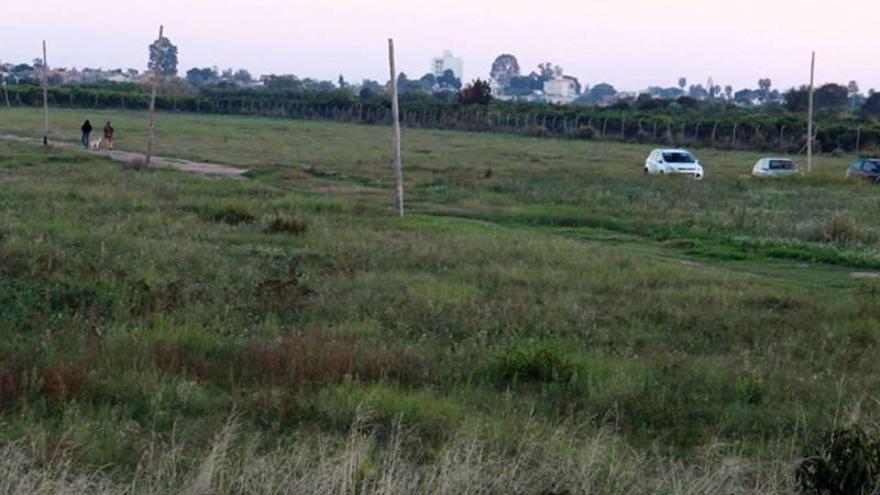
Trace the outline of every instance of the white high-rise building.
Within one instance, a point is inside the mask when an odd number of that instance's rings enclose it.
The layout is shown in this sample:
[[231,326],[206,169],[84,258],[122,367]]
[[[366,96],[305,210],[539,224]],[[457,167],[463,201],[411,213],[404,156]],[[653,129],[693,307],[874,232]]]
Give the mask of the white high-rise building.
[[452,70],[455,76],[461,81],[463,77],[463,58],[455,57],[450,50],[444,50],[443,55],[442,56],[434,57],[432,61],[432,72],[435,77],[440,77],[444,74],[446,70]]

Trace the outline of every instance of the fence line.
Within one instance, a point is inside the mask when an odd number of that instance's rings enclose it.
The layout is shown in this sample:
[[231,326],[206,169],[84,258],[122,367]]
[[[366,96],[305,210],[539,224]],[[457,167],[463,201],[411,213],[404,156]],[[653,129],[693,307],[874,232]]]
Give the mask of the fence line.
[[[496,132],[547,137],[566,137],[576,139],[595,139],[683,146],[699,146],[797,152],[806,142],[806,126],[781,122],[771,126],[742,121],[724,122],[708,119],[653,118],[646,123],[643,118],[629,118],[623,116],[593,115],[601,112],[554,113],[517,112],[489,107],[467,108],[433,108],[411,107],[401,104],[401,125],[411,128],[427,128],[482,132]],[[164,96],[157,100],[157,109],[175,112],[257,116],[365,124],[389,124],[390,112],[384,106],[355,103],[312,103],[272,97],[228,97],[217,98]],[[147,96],[134,93],[109,93],[82,91],[56,91],[49,92],[50,105],[77,108],[134,110],[147,109]],[[856,152],[880,146],[880,130],[862,127],[852,128],[839,126],[825,128],[816,138],[824,151],[840,150]],[[26,91],[10,88],[10,99],[14,106],[35,106],[39,103]],[[665,132],[659,132],[663,123],[666,128]]]

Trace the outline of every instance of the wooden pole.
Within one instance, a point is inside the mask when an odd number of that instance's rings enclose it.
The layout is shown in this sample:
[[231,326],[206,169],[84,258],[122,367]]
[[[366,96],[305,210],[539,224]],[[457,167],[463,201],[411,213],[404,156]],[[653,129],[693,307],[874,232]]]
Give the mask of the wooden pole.
[[815,57],[815,50],[812,54],[810,83],[809,90],[808,115],[808,131],[807,154],[807,170],[808,174],[812,172],[813,152],[813,124],[814,102],[814,93]]
[[[7,108],[11,108],[8,92],[7,82],[5,78],[5,76],[0,83],[0,87],[1,85],[4,93],[5,101],[5,103]],[[0,66],[2,66],[2,63],[0,63]]]
[[49,123],[48,116],[48,73],[47,52],[45,39],[43,42],[42,46],[43,52],[43,72],[42,77],[44,112],[44,129],[43,142],[44,146],[48,146]]
[[[157,60],[152,76],[152,83],[151,96],[149,110],[148,133],[146,154],[145,155],[145,165],[149,167],[153,150],[155,123],[155,106],[157,94],[157,89],[159,74],[159,66],[160,60]],[[159,39],[160,44],[163,37],[164,26],[160,25],[159,34]]]
[[860,155],[861,139],[861,127],[860,125],[857,129],[856,148],[856,153]]
[[404,217],[403,182],[401,156],[401,133],[399,115],[399,109],[396,71],[393,39],[389,39],[389,57],[391,81],[391,95],[392,111],[393,133],[392,139],[393,149],[393,161],[396,184],[396,193],[395,197],[397,213],[400,217]]

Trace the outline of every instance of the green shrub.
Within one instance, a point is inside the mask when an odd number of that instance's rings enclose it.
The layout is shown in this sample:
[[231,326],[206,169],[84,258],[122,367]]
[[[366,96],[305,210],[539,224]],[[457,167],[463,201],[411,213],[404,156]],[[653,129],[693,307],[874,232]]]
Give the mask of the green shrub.
[[570,382],[575,374],[575,367],[559,347],[538,342],[529,342],[518,345],[499,355],[493,363],[493,375],[499,380],[505,382],[519,383],[534,382],[550,383],[554,382],[559,383]]
[[306,222],[295,216],[289,214],[277,213],[268,216],[263,220],[264,232],[271,234],[276,234],[283,233],[297,235],[301,235],[306,232],[307,226]]
[[870,436],[858,426],[835,430],[828,433],[806,451],[803,460],[796,471],[797,487],[802,494],[817,495],[872,494],[880,482],[880,441]]
[[737,394],[744,403],[752,405],[758,405],[763,403],[767,400],[769,393],[769,388],[765,380],[754,371],[747,376],[737,379],[736,386]]

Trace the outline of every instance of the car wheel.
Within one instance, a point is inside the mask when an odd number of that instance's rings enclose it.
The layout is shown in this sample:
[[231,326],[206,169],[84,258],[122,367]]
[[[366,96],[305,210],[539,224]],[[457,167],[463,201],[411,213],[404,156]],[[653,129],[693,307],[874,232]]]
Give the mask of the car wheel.
[[646,166],[646,168],[644,168],[644,174],[647,175],[649,174],[649,170]]

